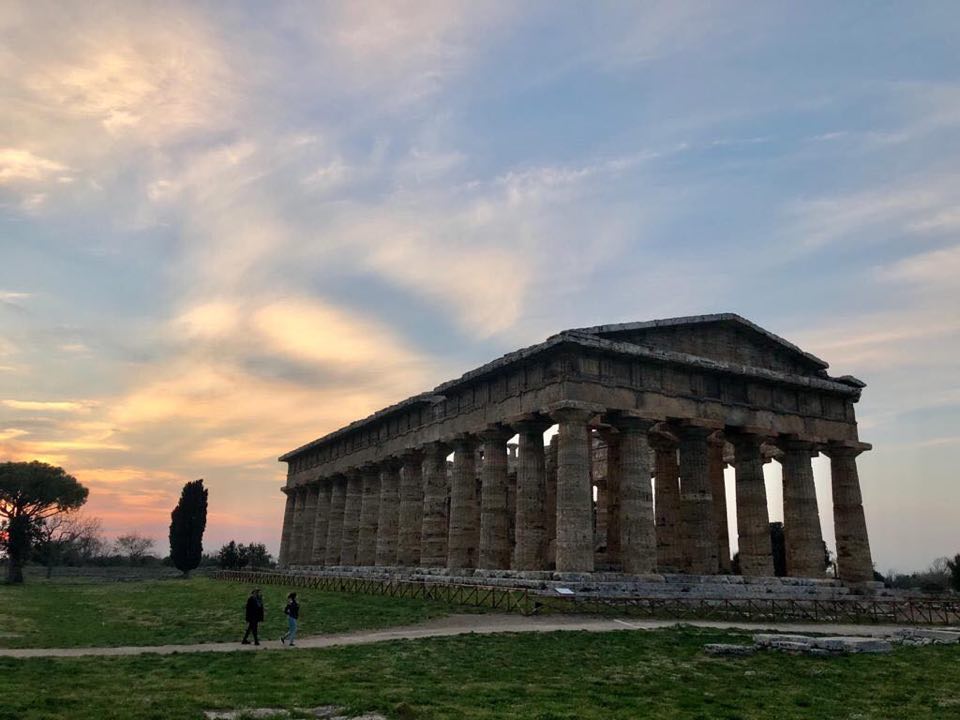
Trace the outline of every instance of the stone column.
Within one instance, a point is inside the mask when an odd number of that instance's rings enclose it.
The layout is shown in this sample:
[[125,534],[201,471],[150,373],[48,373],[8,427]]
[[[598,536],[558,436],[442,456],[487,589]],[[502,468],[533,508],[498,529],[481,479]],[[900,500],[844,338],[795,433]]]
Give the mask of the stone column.
[[357,556],[357,564],[361,566],[374,566],[376,561],[379,514],[380,486],[380,479],[379,470],[373,465],[361,468],[362,480],[362,491],[360,522]]
[[483,463],[481,469],[482,488],[481,497],[480,538],[478,558],[478,567],[485,569],[510,569],[509,522],[507,512],[507,452],[506,443],[512,433],[499,425],[488,429],[480,435],[483,445]]
[[399,482],[400,462],[395,458],[390,458],[382,467],[380,478],[381,484],[376,560],[376,566],[395,566],[397,562],[397,551],[399,512]]
[[331,500],[331,485],[328,479],[322,479],[319,484],[317,509],[315,518],[314,539],[311,564],[324,566],[326,560],[326,548]]
[[295,490],[286,488],[281,488],[286,496],[280,547],[278,562],[281,567],[285,567],[290,563],[292,534],[293,534],[295,518]]
[[293,491],[295,496],[293,531],[291,535],[291,539],[289,551],[289,559],[291,565],[301,565],[301,550],[303,543],[303,521],[306,491],[302,486],[297,488]]
[[423,477],[422,473],[423,455],[420,451],[411,451],[403,454],[399,498],[399,522],[397,556],[397,562],[399,566],[411,567],[419,565],[421,554],[421,543],[423,500]]
[[735,449],[736,510],[737,516],[740,573],[745,576],[774,576],[768,509],[761,452],[762,436],[748,433],[736,433],[727,435]]
[[590,449],[587,423],[597,412],[569,405],[555,411],[550,415],[559,423],[558,442],[557,485],[556,558],[556,570],[562,572],[592,572],[594,568],[593,525],[593,502],[590,475]]
[[314,483],[305,488],[305,499],[303,515],[303,519],[302,538],[300,546],[300,564],[305,565],[311,565],[313,557],[312,551],[313,549],[319,489],[316,483]]
[[431,443],[425,447],[423,469],[424,491],[420,565],[424,567],[446,567],[448,533],[447,524],[447,501],[448,491],[446,458],[449,453],[449,447],[441,443]]
[[708,439],[712,429],[696,426],[686,425],[678,428],[679,442],[679,461],[681,500],[681,545],[684,556],[684,571],[694,574],[716,574],[718,570],[718,558],[713,503],[709,474]]
[[782,465],[784,516],[784,538],[786,549],[786,563],[787,575],[795,577],[825,577],[825,554],[811,460],[818,453],[813,443],[792,439],[785,439],[779,444],[784,453],[780,461]]
[[654,422],[643,418],[621,417],[616,420],[620,438],[619,488],[620,504],[620,550],[624,572],[630,574],[644,574],[656,572],[657,564],[657,547],[652,488],[650,480],[651,474],[649,464],[650,451],[648,433]]
[[347,475],[347,480],[343,520],[342,539],[340,551],[341,555],[341,566],[357,566],[357,552],[359,536],[360,514],[362,503],[362,477],[359,471],[353,470]]
[[651,440],[655,453],[655,496],[657,555],[658,572],[678,572],[683,566],[683,555],[680,536],[681,522],[681,510],[677,453],[677,445],[675,441],[663,435],[654,435]]
[[556,433],[551,439],[545,458],[546,477],[545,492],[545,530],[543,551],[544,565],[545,569],[556,569],[556,531],[557,509],[557,483],[559,439]]
[[716,530],[718,561],[718,568],[721,573],[731,573],[731,560],[725,486],[724,469],[725,464],[723,455],[725,442],[722,435],[714,435],[709,439],[708,454],[708,461],[711,493],[713,498],[714,521]]
[[515,423],[514,428],[519,434],[515,533],[516,539],[513,568],[517,570],[540,570],[544,568],[544,551],[546,535],[546,473],[543,434],[549,425],[546,421],[534,418]]
[[454,442],[454,462],[450,501],[448,553],[447,566],[450,570],[476,567],[479,538],[479,530],[477,506],[475,461],[476,441],[472,436],[460,436]]
[[335,476],[331,482],[331,498],[326,547],[325,551],[326,559],[325,566],[340,566],[341,551],[346,492],[346,478],[342,476]]
[[[621,539],[622,535],[621,526],[622,509],[621,500],[621,479],[622,469],[621,446],[621,436],[619,432],[604,431],[602,436],[606,446],[606,475],[604,493],[605,497],[604,508],[606,535],[606,562],[615,567],[622,567],[621,552]],[[601,503],[598,495],[598,515],[601,511]],[[600,517],[598,516],[598,527],[600,523]]]
[[831,479],[834,510],[834,521],[837,546],[837,557],[838,577],[845,582],[858,583],[873,581],[873,568],[857,467],[856,458],[866,447],[846,447],[835,445],[823,450],[831,459]]

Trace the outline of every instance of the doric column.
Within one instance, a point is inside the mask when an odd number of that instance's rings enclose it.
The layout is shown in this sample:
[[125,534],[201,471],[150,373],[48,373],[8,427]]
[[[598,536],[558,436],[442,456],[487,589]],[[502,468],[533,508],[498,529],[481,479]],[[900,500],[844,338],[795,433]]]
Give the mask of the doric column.
[[375,466],[369,465],[361,468],[362,484],[362,491],[360,522],[357,557],[357,564],[361,566],[373,566],[376,561],[378,527],[379,519],[380,483],[379,469]]
[[301,549],[303,545],[303,528],[304,510],[306,497],[306,492],[304,487],[301,486],[294,489],[295,499],[293,523],[293,530],[289,550],[289,559],[291,565],[301,565]]
[[681,498],[681,545],[684,556],[684,569],[691,574],[716,574],[718,570],[718,558],[713,503],[709,476],[708,437],[713,430],[707,428],[684,424],[677,429],[679,440],[679,463]]
[[397,562],[397,543],[398,539],[400,463],[398,459],[392,457],[382,465],[380,477],[381,485],[376,560],[376,566],[395,566]]
[[331,482],[327,479],[321,479],[319,483],[317,509],[315,518],[314,539],[312,553],[311,564],[323,566],[326,562],[326,548],[331,500]]
[[478,567],[486,569],[510,569],[509,523],[507,512],[507,453],[506,442],[512,435],[511,431],[499,426],[489,428],[480,434],[483,446],[483,463],[481,469],[482,490],[481,495],[480,536],[478,559]]
[[725,464],[723,455],[725,442],[722,435],[716,434],[709,438],[708,453],[708,461],[711,493],[713,500],[713,511],[717,542],[718,568],[721,573],[729,573],[731,569],[731,558],[729,538],[724,471]]
[[313,548],[319,489],[317,483],[313,483],[305,488],[305,500],[303,516],[302,540],[300,546],[300,565],[311,565],[313,558],[312,552]]
[[425,447],[423,469],[424,491],[420,565],[424,567],[445,567],[447,562],[448,525],[447,520],[447,456],[449,452],[449,447],[441,443],[431,443]]
[[540,570],[544,568],[544,552],[546,525],[546,474],[543,435],[550,423],[538,418],[532,418],[518,422],[513,425],[519,436],[515,533],[516,540],[513,567],[517,570]]
[[280,548],[278,560],[280,567],[286,567],[290,562],[290,554],[292,534],[294,530],[296,497],[295,490],[284,487],[282,490],[286,496],[282,530]]
[[587,423],[597,412],[593,410],[582,408],[570,404],[554,411],[550,415],[559,423],[558,442],[556,553],[556,570],[563,572],[593,572],[594,566],[593,525],[592,518],[593,502],[590,475],[590,449]]
[[554,569],[556,565],[557,487],[559,437],[555,434],[551,438],[545,458],[545,474],[546,478],[545,491],[545,526],[544,543],[542,552],[544,560],[544,567],[548,569]]
[[794,439],[785,439],[779,444],[784,453],[780,461],[782,465],[784,516],[784,538],[786,549],[786,568],[788,576],[801,577],[824,577],[826,563],[811,458],[817,453],[816,446],[812,443]]
[[447,567],[451,569],[472,568],[476,566],[479,537],[479,517],[476,493],[476,439],[472,436],[461,436],[453,441],[454,453],[454,462],[450,500],[448,554]]
[[745,576],[774,576],[768,509],[760,445],[764,439],[761,435],[738,432],[727,434],[734,447],[735,453],[734,460],[740,573]]
[[331,500],[328,524],[327,540],[325,552],[326,558],[325,566],[340,566],[341,551],[347,482],[345,477],[338,475],[331,480]]
[[603,518],[606,531],[606,560],[609,565],[622,567],[621,554],[621,519],[622,515],[621,488],[622,461],[621,456],[621,433],[608,430],[601,432],[606,448],[606,471],[603,504],[598,491],[598,529]]
[[681,511],[679,481],[679,469],[677,457],[677,443],[671,438],[664,435],[653,435],[651,440],[655,453],[655,496],[657,555],[658,572],[678,572],[683,566],[683,556],[680,536],[681,524]]
[[419,565],[421,552],[422,513],[423,509],[423,477],[422,473],[423,453],[413,450],[402,455],[402,465],[399,498],[399,522],[397,556],[397,565],[409,567]]
[[358,470],[351,470],[347,477],[347,481],[343,519],[342,538],[340,551],[341,555],[341,566],[357,566],[357,552],[359,536],[360,514],[362,503],[362,476]]
[[823,450],[831,459],[831,478],[837,553],[838,577],[845,582],[858,583],[874,580],[872,561],[862,501],[862,497],[856,461],[856,457],[869,446],[864,445],[859,447],[829,446]]
[[651,475],[649,464],[650,450],[648,432],[655,422],[644,418],[621,416],[615,421],[620,435],[619,492],[619,521],[620,549],[623,571],[630,574],[655,573],[657,565],[657,547],[653,497],[650,479]]

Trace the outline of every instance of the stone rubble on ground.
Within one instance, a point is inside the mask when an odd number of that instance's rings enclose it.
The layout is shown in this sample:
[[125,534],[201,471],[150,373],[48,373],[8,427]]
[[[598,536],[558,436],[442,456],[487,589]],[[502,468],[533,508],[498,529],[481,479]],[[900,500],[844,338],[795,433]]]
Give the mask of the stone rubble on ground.
[[706,654],[722,656],[744,656],[751,655],[757,652],[757,646],[722,643],[714,643],[708,644],[704,647]]
[[269,720],[275,718],[291,718],[303,716],[325,720],[388,720],[383,716],[377,713],[366,713],[354,716],[342,714],[344,708],[330,705],[313,708],[295,708],[293,714],[288,710],[280,708],[248,708],[226,711],[212,710],[203,712],[206,720]]
[[746,656],[763,649],[799,654],[818,655],[832,655],[848,653],[882,653],[891,652],[893,644],[916,646],[935,644],[960,644],[960,628],[909,628],[897,630],[883,637],[829,636],[813,636],[777,633],[761,633],[753,636],[754,645],[745,645],[718,643],[704,645],[704,650],[708,655],[723,656]]

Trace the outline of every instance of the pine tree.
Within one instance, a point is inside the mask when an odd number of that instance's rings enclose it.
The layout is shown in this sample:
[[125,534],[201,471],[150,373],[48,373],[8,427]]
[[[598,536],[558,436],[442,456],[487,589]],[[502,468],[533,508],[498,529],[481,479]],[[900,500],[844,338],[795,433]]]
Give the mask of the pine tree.
[[189,572],[199,566],[202,554],[202,537],[205,529],[206,521],[208,492],[203,486],[203,479],[184,484],[179,502],[172,512],[169,536],[170,542],[170,556],[173,564],[187,576]]

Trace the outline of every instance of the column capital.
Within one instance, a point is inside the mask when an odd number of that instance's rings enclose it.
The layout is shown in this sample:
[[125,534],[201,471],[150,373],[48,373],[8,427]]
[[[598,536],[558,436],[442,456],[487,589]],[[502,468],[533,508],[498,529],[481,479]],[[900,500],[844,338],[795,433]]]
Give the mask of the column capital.
[[469,433],[460,433],[451,438],[450,443],[454,450],[459,452],[468,451],[475,451],[479,441],[477,435]]
[[727,426],[724,430],[724,435],[725,439],[735,446],[748,446],[755,445],[759,448],[764,442],[768,442],[775,436],[772,432],[763,428],[751,426]]
[[796,435],[781,435],[771,440],[771,443],[786,453],[791,452],[809,452],[811,457],[816,457],[819,453],[822,443],[816,439],[803,437]]
[[856,442],[829,442],[819,448],[821,452],[831,458],[855,458],[864,452],[872,449],[872,445],[868,443]]
[[418,464],[422,462],[425,454],[423,450],[419,448],[412,448],[404,451],[398,456],[404,465],[411,464]]
[[606,411],[605,407],[599,404],[570,400],[565,400],[550,405],[545,408],[546,414],[552,419],[557,422],[581,422],[585,424],[589,422],[593,417]]
[[512,429],[499,423],[495,423],[488,426],[477,434],[480,439],[484,442],[499,442],[504,444],[512,437],[514,433]]
[[649,437],[650,444],[655,450],[667,452],[676,450],[680,440],[673,434],[660,429],[660,431],[652,432]]
[[377,464],[378,469],[382,472],[386,471],[391,472],[399,471],[402,466],[402,461],[400,457],[396,456],[390,456],[380,460]]
[[552,420],[537,413],[530,413],[522,415],[508,418],[506,422],[512,429],[521,434],[528,434],[543,433],[553,424]]
[[693,420],[681,420],[669,422],[669,429],[681,440],[694,439],[706,441],[719,427],[714,424],[709,424]]

